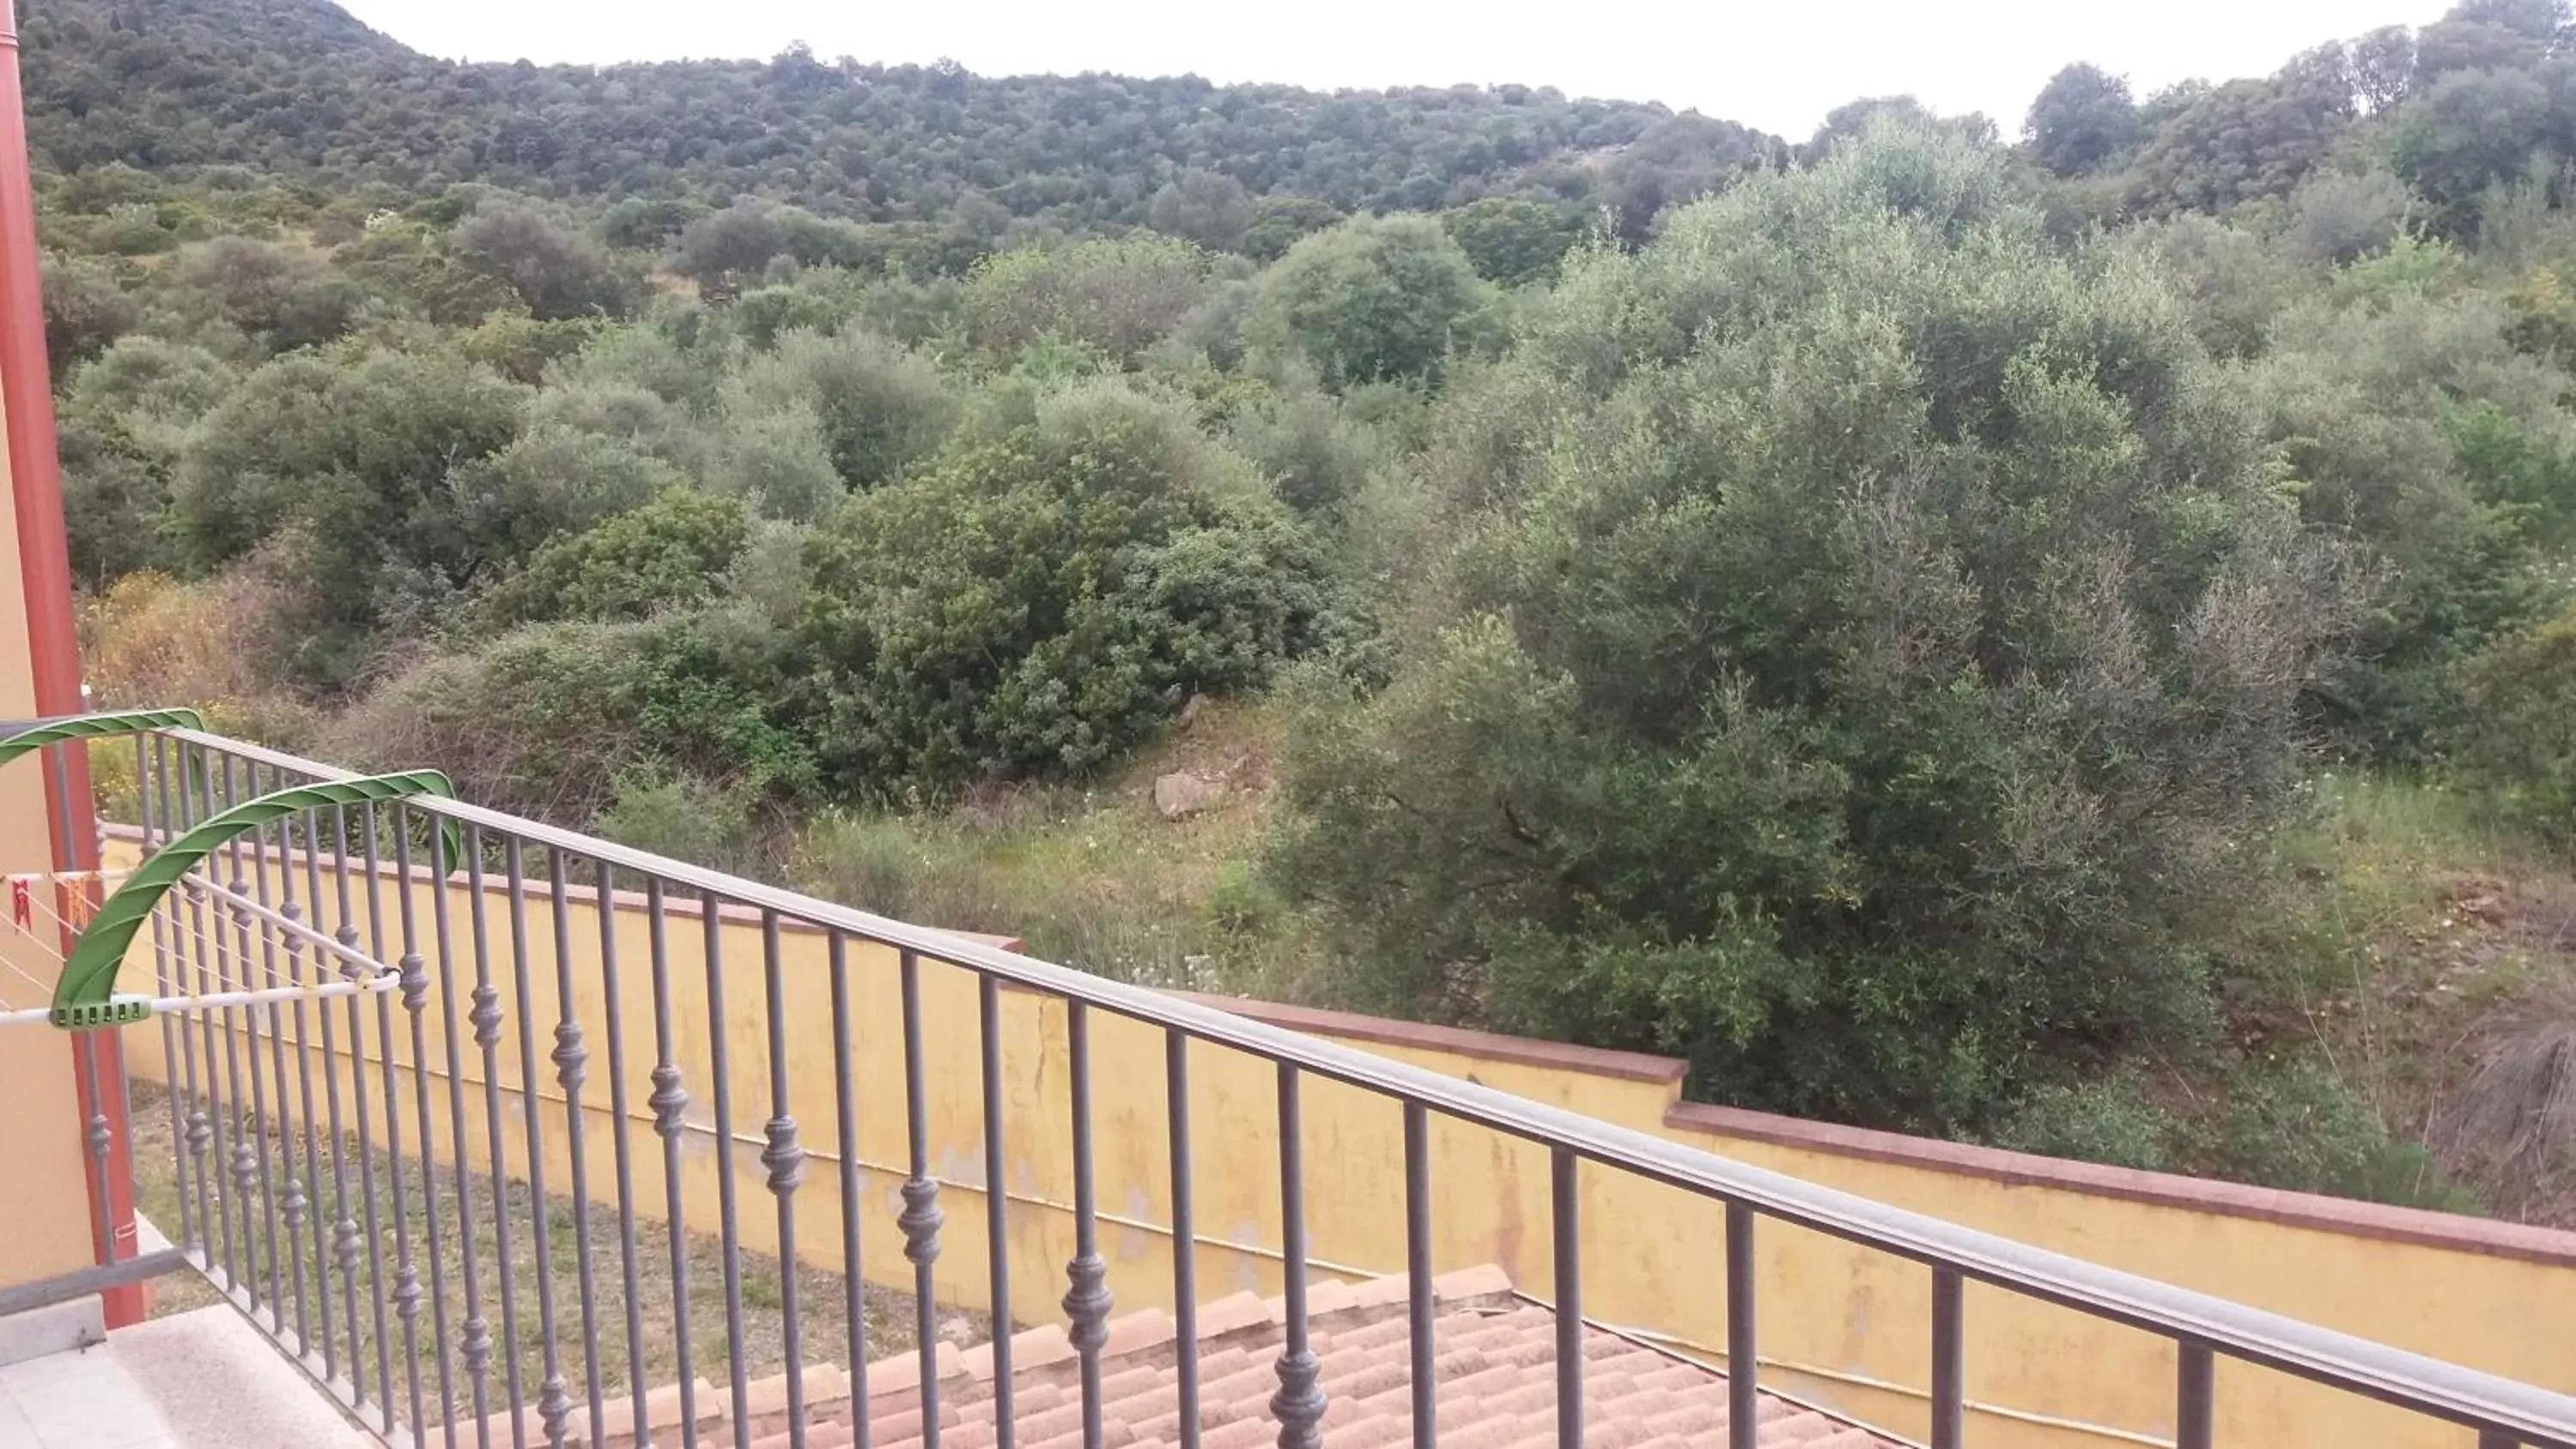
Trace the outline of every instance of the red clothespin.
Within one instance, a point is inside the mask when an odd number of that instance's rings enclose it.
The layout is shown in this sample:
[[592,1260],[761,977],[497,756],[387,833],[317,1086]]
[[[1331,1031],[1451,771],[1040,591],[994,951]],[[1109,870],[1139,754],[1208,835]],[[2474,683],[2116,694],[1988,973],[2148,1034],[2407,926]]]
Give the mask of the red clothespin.
[[22,929],[32,929],[32,909],[28,882],[23,879],[13,879],[11,883],[12,914],[15,924]]

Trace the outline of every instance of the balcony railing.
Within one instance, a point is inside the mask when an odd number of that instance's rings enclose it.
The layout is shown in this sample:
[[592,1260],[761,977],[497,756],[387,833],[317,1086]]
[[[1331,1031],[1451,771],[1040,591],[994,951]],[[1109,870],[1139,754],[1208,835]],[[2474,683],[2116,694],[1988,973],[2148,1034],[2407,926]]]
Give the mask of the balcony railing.
[[[746,1323],[774,1307],[792,1443],[805,1443],[804,1372],[816,1357],[859,1367],[871,1327],[858,1265],[890,1230],[909,1261],[923,1423],[937,1433],[945,1190],[935,1123],[980,1123],[985,1294],[1006,1397],[1015,1251],[1032,1213],[1070,1219],[1062,1308],[1083,1369],[1084,1443],[1100,1445],[1101,1354],[1115,1283],[1102,1244],[1100,1041],[1115,1023],[1120,1077],[1161,1077],[1160,1182],[1113,1182],[1114,1226],[1168,1234],[1183,1445],[1198,1449],[1197,1268],[1211,1240],[1193,1210],[1212,1185],[1194,1165],[1222,1135],[1275,1137],[1275,1272],[1287,1309],[1272,1412],[1281,1449],[1324,1444],[1334,1423],[1307,1336],[1310,1156],[1300,1110],[1321,1083],[1381,1099],[1401,1120],[1402,1162],[1325,1162],[1328,1174],[1383,1173],[1408,1260],[1414,1444],[1433,1446],[1435,1134],[1477,1131],[1543,1154],[1550,1177],[1557,1442],[1584,1442],[1584,1250],[1618,1252],[1616,1223],[1582,1224],[1588,1184],[1633,1177],[1712,1202],[1704,1291],[1723,1306],[1731,1449],[1753,1449],[1762,1351],[1755,1246],[1777,1224],[1816,1231],[1914,1265],[1929,1278],[1929,1442],[1955,1449],[1966,1435],[1970,1283],[2143,1331],[2173,1344],[2174,1442],[2209,1449],[2221,1360],[2259,1366],[2471,1430],[2480,1446],[2576,1446],[2575,1399],[1910,1213],[1169,995],[477,807],[431,799],[310,811],[277,821],[206,864],[152,921],[150,968],[164,991],[320,981],[347,961],[382,960],[398,973],[394,990],[162,1018],[158,1029],[184,1248],[213,1281],[386,1435],[477,1447],[533,1431],[551,1446],[585,1442],[683,1442],[651,1381],[678,1385],[677,1425],[697,1424],[696,1376],[722,1375],[739,1405],[755,1363]],[[139,848],[243,799],[339,772],[250,744],[176,728],[134,745]],[[1064,1074],[1033,1113],[1011,1074],[1012,1015],[1030,996],[1054,1015]],[[1052,1116],[1047,1158],[1068,1167],[1069,1203],[1009,1190],[1005,1134]],[[1252,1060],[1273,1084],[1246,1119],[1192,1120],[1193,1075]],[[901,1103],[896,1200],[875,1189],[863,1139]],[[816,1257],[840,1268],[829,1351],[812,1345]],[[934,1101],[933,1081],[971,1050],[980,1104]],[[929,1028],[928,995],[950,991],[973,1032]],[[747,1276],[765,1255],[779,1270],[746,1308]],[[690,1295],[723,1295],[719,1338]],[[705,1141],[716,1143],[712,1214],[704,1201]],[[718,1272],[692,1244],[711,1222]],[[461,861],[433,821],[461,827]]]

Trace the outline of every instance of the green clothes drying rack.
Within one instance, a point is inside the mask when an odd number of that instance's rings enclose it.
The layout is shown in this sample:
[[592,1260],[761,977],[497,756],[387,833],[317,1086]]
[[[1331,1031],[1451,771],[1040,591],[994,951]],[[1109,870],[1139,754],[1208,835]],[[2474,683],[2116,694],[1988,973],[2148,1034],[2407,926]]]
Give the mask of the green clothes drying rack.
[[[65,1030],[86,1031],[123,1025],[161,1014],[384,989],[396,984],[392,969],[281,914],[217,886],[230,905],[309,938],[317,949],[339,957],[354,970],[354,980],[189,996],[155,997],[115,992],[114,981],[131,941],[172,888],[220,847],[260,827],[305,811],[419,797],[456,798],[451,780],[436,770],[419,770],[293,785],[240,802],[194,825],[150,854],[87,919],[62,966],[49,1008],[0,1012],[0,1024],[42,1020]],[[49,745],[173,728],[203,729],[194,710],[168,709],[100,713],[41,721],[0,738],[0,765]],[[453,821],[441,821],[449,861],[462,858],[462,832]]]

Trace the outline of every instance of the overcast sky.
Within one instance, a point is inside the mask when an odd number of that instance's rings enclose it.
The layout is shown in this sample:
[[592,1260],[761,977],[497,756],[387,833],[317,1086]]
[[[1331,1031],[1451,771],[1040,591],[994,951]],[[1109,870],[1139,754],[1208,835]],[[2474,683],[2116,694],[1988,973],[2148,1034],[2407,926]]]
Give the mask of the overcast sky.
[[895,63],[953,57],[984,75],[1099,70],[1145,75],[1194,73],[1220,81],[1278,81],[1317,87],[1516,82],[1553,85],[1572,94],[1661,101],[1802,139],[1833,105],[1860,95],[1912,92],[1942,112],[1984,111],[2012,132],[2039,85],[2062,63],[2087,58],[2128,76],[2140,94],[2179,79],[2265,74],[2306,46],[2390,23],[2422,24],[2446,10],[2451,0],[1720,0],[1534,5],[1525,0],[1304,0],[1297,4],[1231,5],[1175,0],[713,0],[341,0],[358,17],[424,52],[463,59],[591,62],[770,55],[800,39],[819,55]]

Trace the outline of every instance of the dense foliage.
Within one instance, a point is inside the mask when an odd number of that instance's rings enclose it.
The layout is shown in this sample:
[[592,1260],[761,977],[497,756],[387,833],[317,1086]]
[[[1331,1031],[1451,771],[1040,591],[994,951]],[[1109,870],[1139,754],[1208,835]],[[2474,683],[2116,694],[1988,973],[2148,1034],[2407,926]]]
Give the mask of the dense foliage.
[[1295,784],[1308,819],[1287,868],[1349,917],[1374,985],[1411,1010],[1469,1010],[1521,1029],[1686,1053],[1727,1096],[1802,1110],[1955,1120],[2018,1088],[2034,1056],[2181,1034],[2201,1008],[2176,949],[2244,830],[2268,817],[2296,778],[2295,699],[2336,620],[2330,564],[2299,542],[2293,508],[2264,472],[2255,426],[2153,276],[2100,249],[2057,256],[1995,156],[1954,141],[1892,132],[1844,150],[1810,174],[1760,180],[1675,216],[1637,255],[1591,254],[1527,323],[1511,358],[1453,401],[1464,429],[1515,413],[1513,433],[1433,472],[1465,506],[1434,636],[1413,642],[1389,691],[1318,723]]
[[318,0],[62,0],[28,17],[27,66],[72,544],[103,688],[359,759],[447,767],[474,797],[758,870],[797,869],[1144,970],[1116,932],[1019,920],[888,844],[1059,784],[1090,790],[1191,717],[1290,700],[1269,815],[1204,892],[1205,926],[1233,944],[1293,932],[1318,958],[1296,988],[1426,1015],[1688,1055],[1701,1094],[2160,1165],[2181,1139],[2139,1063],[2239,1076],[2195,1158],[2310,1186],[2382,1191],[2379,1120],[2305,1061],[2263,1050],[2272,968],[2241,943],[2323,766],[2443,780],[2563,838],[2576,793],[2568,677],[2576,551],[2576,109],[2569,15],[2559,0],[2470,0],[2437,24],[2313,47],[2275,74],[2138,94],[2101,64],[2065,67],[2017,132],[1892,95],[1853,100],[1796,146],[1710,117],[1516,86],[1339,93],[1104,76],[1003,78],[812,57],[611,67],[451,64],[415,55]]
[[[1340,211],[1418,209],[1523,190],[1574,205],[1610,205],[1642,226],[1655,210],[1780,149],[1772,137],[1652,105],[1572,99],[1551,88],[1520,86],[1321,93],[1285,86],[1216,86],[1194,77],[977,77],[952,64],[884,66],[790,50],[770,60],[589,67],[451,63],[421,56],[360,25],[326,0],[78,0],[33,8],[26,21],[32,140],[41,158],[69,173],[123,163],[166,176],[232,169],[339,186],[373,182],[420,193],[475,180],[556,196],[617,198],[628,241],[657,240],[697,211],[755,192],[928,240],[953,231],[987,241],[1024,222],[1064,230],[1148,223],[1207,245],[1225,245],[1265,219],[1224,192],[1309,198]],[[1221,224],[1177,220],[1195,209]]]

